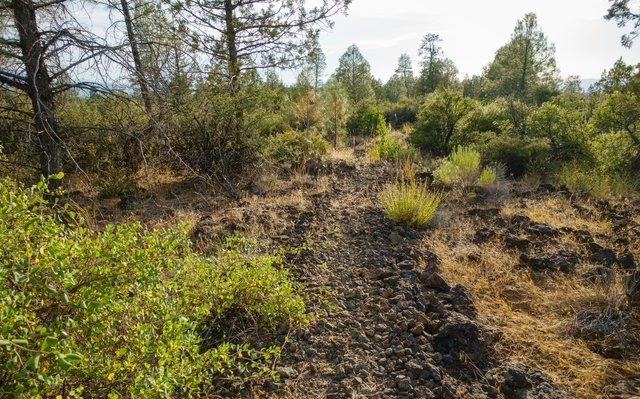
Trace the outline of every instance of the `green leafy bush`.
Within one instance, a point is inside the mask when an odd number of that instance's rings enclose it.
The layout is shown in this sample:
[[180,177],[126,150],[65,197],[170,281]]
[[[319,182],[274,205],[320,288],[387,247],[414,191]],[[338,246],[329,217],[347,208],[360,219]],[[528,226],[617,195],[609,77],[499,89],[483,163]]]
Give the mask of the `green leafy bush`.
[[446,186],[450,186],[460,185],[463,187],[468,187],[474,184],[479,175],[480,159],[480,153],[472,147],[467,147],[459,146],[453,150],[447,159],[443,161],[434,174],[435,179]]
[[106,227],[103,232],[88,231],[74,214],[61,209],[54,212],[44,199],[45,180],[36,187],[25,188],[12,180],[0,180],[0,353],[1,397],[53,397],[64,394],[69,397],[125,397],[148,398],[211,396],[217,389],[216,380],[220,378],[241,380],[257,373],[269,372],[270,361],[280,349],[269,344],[252,347],[233,326],[247,328],[267,337],[282,326],[294,328],[307,320],[304,303],[298,292],[300,288],[282,266],[282,256],[248,250],[242,242],[232,241],[213,258],[194,253],[184,230],[162,230],[144,231],[139,224]]
[[355,110],[347,120],[347,128],[350,133],[354,135],[369,135],[373,136],[385,133],[387,129],[385,118],[382,112],[373,104],[366,102],[362,102]]
[[372,158],[375,160],[381,159],[398,160],[415,159],[419,152],[413,147],[405,142],[398,134],[383,133],[380,137],[379,141],[374,144],[371,151]]
[[540,138],[531,138],[508,133],[497,135],[491,132],[483,134],[482,142],[478,147],[485,161],[493,163],[500,163],[504,165],[507,174],[516,177],[521,177],[528,173],[542,175],[548,175],[552,173],[557,166],[552,160],[552,149],[548,140]]
[[265,155],[272,161],[277,164],[289,164],[294,167],[302,166],[311,160],[321,160],[329,153],[331,146],[325,139],[316,134],[310,134],[292,130],[274,135],[268,138],[264,151]]
[[416,99],[410,98],[404,98],[398,102],[389,104],[385,107],[384,114],[385,120],[389,122],[394,129],[398,129],[407,124],[413,124],[417,121],[417,117],[419,105]]

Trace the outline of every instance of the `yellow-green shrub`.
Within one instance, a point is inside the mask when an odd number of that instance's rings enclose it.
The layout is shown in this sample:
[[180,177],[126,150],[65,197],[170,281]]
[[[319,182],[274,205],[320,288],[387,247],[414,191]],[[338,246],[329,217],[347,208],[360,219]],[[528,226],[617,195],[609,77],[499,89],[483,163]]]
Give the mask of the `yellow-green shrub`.
[[264,150],[264,154],[273,162],[277,164],[283,164],[288,163],[294,167],[303,165],[311,160],[320,160],[327,156],[332,146],[323,138],[316,134],[306,133],[290,130],[285,132],[274,135],[268,138]]
[[497,178],[497,171],[495,167],[489,166],[485,166],[487,167],[484,167],[478,179],[478,185],[485,187],[495,183],[495,182]]
[[447,159],[443,161],[434,174],[435,179],[446,186],[452,186],[459,185],[466,187],[473,185],[478,177],[480,162],[480,153],[471,147],[467,147],[459,146],[454,149]]
[[[193,251],[183,230],[145,230],[138,224],[106,227],[102,233],[86,229],[73,213],[63,210],[53,211],[44,198],[45,180],[35,187],[26,188],[11,180],[0,180],[0,356],[1,396],[6,397],[82,397],[125,397],[148,398],[212,396],[217,389],[215,380],[221,377],[241,380],[257,373],[269,372],[272,358],[280,351],[278,347],[253,348],[231,328],[235,323],[268,337],[279,327],[296,327],[308,318],[297,285],[283,266],[281,256],[247,250],[241,243],[233,242],[213,257],[206,257]],[[206,334],[211,325],[218,326],[214,335]]]

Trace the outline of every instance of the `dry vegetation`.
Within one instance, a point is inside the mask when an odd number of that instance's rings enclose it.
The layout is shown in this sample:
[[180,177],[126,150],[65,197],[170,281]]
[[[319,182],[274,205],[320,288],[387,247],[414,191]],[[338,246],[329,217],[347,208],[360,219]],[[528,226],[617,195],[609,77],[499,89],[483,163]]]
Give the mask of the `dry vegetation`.
[[[518,251],[505,249],[499,238],[477,245],[473,243],[474,232],[485,224],[464,217],[451,220],[449,224],[437,228],[429,238],[428,245],[441,257],[443,273],[448,280],[461,283],[471,291],[481,321],[500,330],[501,337],[495,347],[500,356],[519,361],[542,370],[560,384],[566,387],[579,398],[607,397],[605,387],[618,380],[640,375],[640,365],[637,360],[620,360],[608,359],[590,350],[583,340],[574,338],[571,332],[577,312],[586,308],[604,309],[623,300],[624,292],[621,279],[617,278],[608,285],[586,284],[582,272],[587,265],[578,265],[576,273],[540,274],[519,266]],[[531,220],[557,227],[569,227],[588,230],[595,234],[612,234],[612,227],[609,221],[593,217],[583,217],[570,207],[567,199],[555,197],[538,200],[528,199],[512,199],[503,205],[501,216],[518,214],[528,216]],[[561,249],[579,250],[582,246],[573,238],[561,236],[558,244]]]

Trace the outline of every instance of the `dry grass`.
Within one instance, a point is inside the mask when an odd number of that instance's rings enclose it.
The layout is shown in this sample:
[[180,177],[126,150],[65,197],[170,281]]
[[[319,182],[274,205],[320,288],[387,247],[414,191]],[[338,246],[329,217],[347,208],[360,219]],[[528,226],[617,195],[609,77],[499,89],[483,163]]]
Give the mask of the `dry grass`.
[[[517,266],[519,253],[515,251],[505,250],[501,243],[493,241],[477,246],[472,243],[473,234],[480,226],[467,219],[457,219],[449,225],[438,228],[430,238],[429,245],[440,257],[442,262],[442,273],[451,281],[462,284],[470,290],[475,301],[480,320],[485,324],[499,328],[503,335],[494,348],[503,358],[521,361],[539,369],[549,375],[560,385],[565,386],[579,398],[605,398],[604,388],[613,380],[640,375],[640,366],[638,362],[607,359],[591,351],[583,341],[573,337],[570,331],[578,311],[589,307],[602,308],[620,298],[622,288],[619,280],[606,287],[584,284],[579,272],[569,275],[560,273],[556,275],[540,276]],[[530,202],[523,208],[521,203],[513,201],[503,208],[503,216],[516,213],[527,215],[534,221],[548,223],[555,227],[568,226],[587,229],[596,233],[611,232],[610,223],[582,218],[573,211],[563,199],[555,198],[539,202]],[[567,238],[561,240],[560,247],[570,249],[578,248],[579,244]],[[480,261],[469,261],[466,255],[472,253],[479,255]]]

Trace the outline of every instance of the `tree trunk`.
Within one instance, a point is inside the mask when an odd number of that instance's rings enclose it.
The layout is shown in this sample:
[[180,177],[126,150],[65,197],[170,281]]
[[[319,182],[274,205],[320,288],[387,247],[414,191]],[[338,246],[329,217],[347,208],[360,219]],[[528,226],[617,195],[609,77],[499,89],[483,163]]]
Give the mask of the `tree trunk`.
[[151,115],[152,105],[148,87],[147,84],[144,73],[144,69],[142,63],[134,30],[129,8],[127,0],[121,0],[122,11],[126,27],[127,35],[134,63],[136,78],[140,89],[146,112]]
[[[44,49],[40,41],[34,4],[31,0],[15,0],[11,3],[18,32],[20,45],[27,76],[27,92],[32,104],[35,125],[37,130],[41,153],[40,158],[40,166],[42,175],[46,178],[62,171],[63,144],[60,138],[54,107],[53,94],[50,77],[44,59]],[[62,181],[58,179],[48,181],[49,189],[54,190],[60,187]]]

